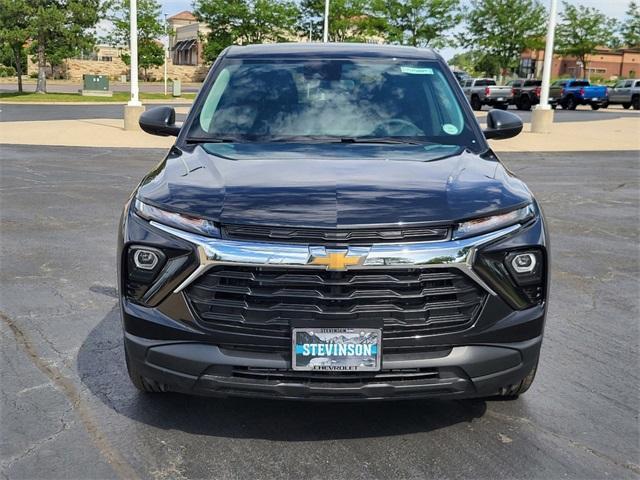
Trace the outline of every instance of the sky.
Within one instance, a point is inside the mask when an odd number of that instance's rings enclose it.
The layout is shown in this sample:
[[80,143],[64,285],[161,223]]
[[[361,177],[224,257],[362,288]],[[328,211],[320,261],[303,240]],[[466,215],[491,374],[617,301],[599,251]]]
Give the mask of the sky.
[[[576,5],[582,5],[599,9],[608,16],[618,19],[624,18],[625,12],[628,6],[629,0],[568,0],[568,3]],[[170,16],[184,10],[192,10],[193,0],[159,0],[164,12]],[[439,51],[447,61],[453,56],[462,50],[453,48],[443,48]],[[540,0],[548,8],[551,0]],[[561,0],[558,0],[559,8],[561,8]]]

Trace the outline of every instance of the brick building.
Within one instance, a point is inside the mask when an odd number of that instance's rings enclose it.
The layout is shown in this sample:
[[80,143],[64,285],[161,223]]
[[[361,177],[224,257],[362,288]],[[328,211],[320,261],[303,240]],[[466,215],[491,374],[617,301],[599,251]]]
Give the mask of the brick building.
[[[587,71],[575,57],[570,56],[554,55],[551,77],[569,76],[579,78],[588,78],[592,76],[602,77],[606,79],[616,79],[620,77],[640,77],[640,48],[626,48],[615,50],[607,48],[600,48],[593,54],[587,56]],[[527,50],[521,55],[520,74],[524,77],[530,77],[541,78],[545,50]]]
[[[168,77],[172,79],[179,79],[184,82],[198,82],[203,80],[209,68],[203,63],[203,39],[210,30],[206,25],[199,23],[191,12],[183,11],[167,19],[170,34],[169,39],[169,55],[167,65]],[[63,78],[73,80],[81,80],[83,74],[107,75],[114,81],[129,73],[129,67],[122,61],[121,54],[128,54],[128,47],[114,47],[106,45],[96,45],[93,51],[84,53],[75,58],[68,59],[59,67],[53,69],[49,68],[47,75],[54,78]],[[163,66],[148,69],[150,76],[157,80],[163,78]],[[38,71],[35,57],[31,57],[27,65],[27,74],[32,74]]]
[[167,19],[171,33],[169,40],[169,46],[170,56],[173,64],[178,65],[202,65],[203,61],[203,40],[210,31],[209,27],[199,22],[191,12],[187,11],[183,11]]

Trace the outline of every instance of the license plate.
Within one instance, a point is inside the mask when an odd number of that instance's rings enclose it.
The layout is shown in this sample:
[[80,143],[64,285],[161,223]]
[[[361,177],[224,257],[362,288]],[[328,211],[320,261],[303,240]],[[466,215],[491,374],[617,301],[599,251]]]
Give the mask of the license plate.
[[551,101],[555,99],[553,97],[548,97],[550,98],[547,100]]
[[596,101],[599,99],[597,97],[593,97],[592,100],[592,101]]
[[381,357],[381,329],[363,328],[293,328],[292,333],[292,370],[317,371],[380,371]]
[[496,100],[498,101],[502,101],[505,99],[502,97],[500,97]]

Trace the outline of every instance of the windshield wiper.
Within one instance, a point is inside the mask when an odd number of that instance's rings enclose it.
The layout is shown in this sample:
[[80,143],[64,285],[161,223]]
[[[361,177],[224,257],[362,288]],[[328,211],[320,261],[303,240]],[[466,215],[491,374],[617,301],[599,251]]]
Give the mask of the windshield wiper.
[[409,138],[385,137],[344,137],[340,139],[340,143],[352,143],[375,144],[394,144],[417,145],[426,145],[431,143],[427,141],[423,141]]
[[237,143],[242,141],[236,137],[188,137],[186,140],[187,143],[195,144],[202,143]]

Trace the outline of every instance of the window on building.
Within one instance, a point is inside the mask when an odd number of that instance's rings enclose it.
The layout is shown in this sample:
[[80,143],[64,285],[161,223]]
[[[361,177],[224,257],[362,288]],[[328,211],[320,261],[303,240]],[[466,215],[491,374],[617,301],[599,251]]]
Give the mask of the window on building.
[[519,75],[523,77],[527,77],[535,73],[535,64],[532,58],[522,58],[520,64],[519,71]]

